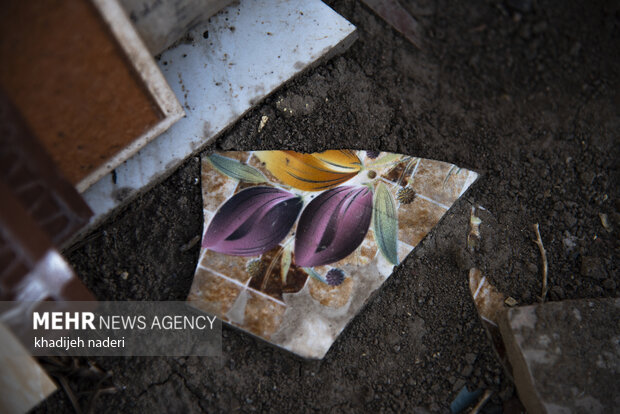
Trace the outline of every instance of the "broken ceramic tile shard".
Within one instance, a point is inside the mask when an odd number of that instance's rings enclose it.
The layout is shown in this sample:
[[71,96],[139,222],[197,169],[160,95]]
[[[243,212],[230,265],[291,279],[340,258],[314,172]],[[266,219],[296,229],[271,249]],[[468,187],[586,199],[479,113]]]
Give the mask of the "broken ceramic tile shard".
[[593,299],[571,300],[511,308],[499,320],[500,330],[505,343],[508,355],[513,367],[514,379],[520,399],[529,413],[562,413],[566,412],[605,413],[617,412],[620,357],[619,336],[620,298]]
[[[486,333],[490,340],[497,357],[508,375],[512,376],[512,368],[506,354],[506,349],[499,330],[498,321],[502,314],[506,309],[505,304],[513,303],[514,299],[505,295],[497,290],[482,273],[478,268],[471,268],[469,274],[469,288],[479,316]],[[512,301],[507,300],[512,299]]]
[[31,357],[28,351],[4,324],[0,322],[0,365],[2,369],[0,376],[0,412],[7,413],[27,413],[56,390],[55,384],[34,358]]
[[205,227],[200,258],[188,299],[193,306],[216,315],[226,322],[304,357],[322,358],[340,333],[373,293],[437,223],[451,206],[477,178],[476,173],[446,163],[399,154],[346,150],[331,150],[320,153],[306,154],[289,151],[226,152],[202,156],[202,181]]
[[157,0],[121,0],[122,5],[139,32],[142,38],[152,55],[158,55],[182,37],[195,26],[204,21],[233,1],[231,0],[178,0],[174,2],[164,2]]
[[483,320],[493,325],[497,326],[497,320],[499,315],[504,309],[504,304],[506,296],[497,290],[482,273],[478,268],[471,268],[469,275],[469,284],[470,290],[479,314]]

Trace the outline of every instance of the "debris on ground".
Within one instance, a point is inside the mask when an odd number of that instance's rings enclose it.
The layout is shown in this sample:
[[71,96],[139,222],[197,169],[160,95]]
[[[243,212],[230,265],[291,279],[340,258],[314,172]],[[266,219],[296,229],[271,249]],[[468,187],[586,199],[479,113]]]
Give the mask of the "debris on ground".
[[505,349],[498,326],[498,320],[507,307],[503,304],[509,299],[492,285],[479,269],[471,268],[469,274],[469,287],[475,304],[483,326],[490,340],[496,355],[509,376],[512,370],[506,355]]
[[541,237],[539,229],[539,224],[537,223],[533,226],[535,231],[536,237],[535,243],[536,243],[539,249],[541,255],[542,263],[542,290],[540,298],[540,302],[544,302],[547,294],[548,272],[548,262],[546,252]]
[[463,386],[455,398],[452,402],[450,406],[450,410],[453,414],[457,414],[463,412],[467,408],[475,403],[478,399],[482,393],[482,390],[478,389],[474,391],[469,391],[467,387]]
[[473,205],[471,208],[470,221],[470,230],[468,234],[467,241],[467,246],[472,253],[477,247],[478,247],[481,235],[480,232],[480,225],[482,221],[476,214],[476,209]]

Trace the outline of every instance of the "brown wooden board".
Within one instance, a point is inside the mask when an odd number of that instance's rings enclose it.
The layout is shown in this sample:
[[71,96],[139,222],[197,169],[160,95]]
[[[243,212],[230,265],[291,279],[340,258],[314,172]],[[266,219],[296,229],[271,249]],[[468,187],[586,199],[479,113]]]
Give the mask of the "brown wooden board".
[[93,5],[87,0],[69,0],[31,1],[9,0],[0,3],[0,85],[13,101],[62,172],[73,184],[77,184],[138,137],[158,123],[163,116],[113,36]]

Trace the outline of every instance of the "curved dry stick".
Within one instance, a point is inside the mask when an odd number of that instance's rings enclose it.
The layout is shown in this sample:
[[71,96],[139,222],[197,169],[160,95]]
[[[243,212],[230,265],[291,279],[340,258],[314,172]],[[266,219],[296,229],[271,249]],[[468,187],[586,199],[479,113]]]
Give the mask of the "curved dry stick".
[[478,414],[490,398],[492,396],[493,392],[492,391],[487,389],[480,400],[479,401],[472,409],[469,413],[470,414]]
[[74,409],[77,414],[81,414],[82,412],[78,400],[76,396],[64,375],[58,375],[56,377],[65,392],[71,403]]
[[543,268],[542,293],[541,291],[541,303],[545,301],[545,299],[547,292],[548,268],[548,263],[546,254],[541,237],[539,230],[539,224],[537,223],[533,225],[536,234],[536,238],[535,242],[538,246],[542,258]]

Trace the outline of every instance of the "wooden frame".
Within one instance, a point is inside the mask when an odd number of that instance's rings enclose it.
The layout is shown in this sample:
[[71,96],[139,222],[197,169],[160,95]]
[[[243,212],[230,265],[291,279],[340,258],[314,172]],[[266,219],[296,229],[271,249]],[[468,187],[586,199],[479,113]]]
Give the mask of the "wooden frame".
[[153,127],[148,130],[80,181],[76,186],[77,190],[81,193],[113,170],[180,119],[185,115],[184,111],[144,43],[139,36],[124,10],[117,0],[91,0],[117,40],[137,74],[143,82],[158,108],[162,113],[162,119]]

